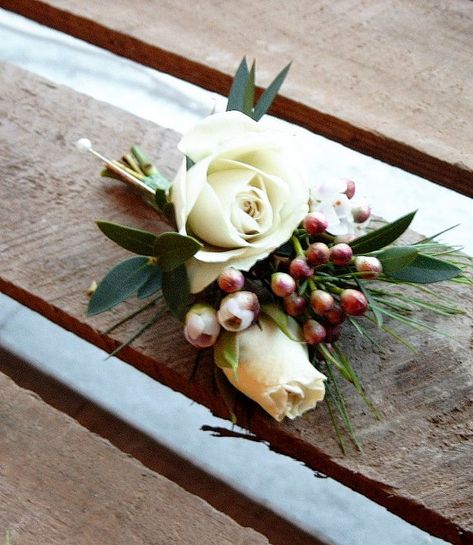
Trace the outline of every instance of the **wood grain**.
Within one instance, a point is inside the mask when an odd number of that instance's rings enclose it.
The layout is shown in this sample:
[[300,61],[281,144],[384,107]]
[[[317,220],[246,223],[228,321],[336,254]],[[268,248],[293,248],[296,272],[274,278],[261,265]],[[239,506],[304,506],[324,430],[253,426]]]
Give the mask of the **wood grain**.
[[[99,179],[97,164],[72,149],[76,139],[86,135],[108,156],[116,157],[136,141],[152,154],[166,175],[172,176],[180,160],[175,147],[178,138],[175,133],[4,64],[0,73],[0,149],[1,167],[0,198],[3,205],[0,214],[0,289],[57,323],[101,347],[110,350],[131,331],[126,328],[112,337],[99,333],[137,304],[133,301],[107,315],[87,320],[85,316],[87,286],[127,254],[102,237],[92,222],[96,219],[106,219],[157,231],[162,228],[152,210],[118,182]],[[473,542],[472,442],[473,428],[471,320],[467,315],[452,319],[428,319],[448,336],[404,332],[420,349],[415,355],[399,344],[383,338],[386,353],[374,350],[346,330],[343,347],[348,351],[384,418],[377,422],[347,386],[346,390],[358,434],[364,445],[363,454],[352,450],[344,458],[337,445],[324,404],[304,418],[278,425],[255,406],[243,403],[239,410],[240,422],[269,442],[271,447],[294,457],[352,487],[416,525],[459,545]],[[163,383],[210,408],[216,414],[226,416],[226,409],[212,386],[212,361],[203,360],[193,381],[191,377],[195,353],[183,338],[180,325],[168,314],[155,327],[120,354],[122,358]],[[441,287],[451,298],[471,309],[472,295],[470,288],[448,286]]]
[[473,4],[466,0],[445,0],[438,2],[363,0],[354,6],[352,1],[308,0],[282,3],[275,0],[201,1],[197,5],[181,1],[118,0],[111,6],[100,1],[60,0],[0,0],[0,5],[119,54],[226,95],[233,75],[243,54],[258,60],[258,82],[263,88],[286,63],[293,60],[291,73],[273,110],[275,114],[367,154],[471,196],[473,192],[473,157],[471,153],[473,106]]
[[69,417],[48,406],[32,393],[17,386],[8,378],[0,373],[0,529],[9,529],[12,543],[19,545],[46,543],[50,545],[105,543],[117,545],[168,545],[173,542],[182,545],[230,545],[269,544],[266,538],[249,528],[243,528],[199,498],[187,492],[171,481],[147,468],[100,437],[83,428]]

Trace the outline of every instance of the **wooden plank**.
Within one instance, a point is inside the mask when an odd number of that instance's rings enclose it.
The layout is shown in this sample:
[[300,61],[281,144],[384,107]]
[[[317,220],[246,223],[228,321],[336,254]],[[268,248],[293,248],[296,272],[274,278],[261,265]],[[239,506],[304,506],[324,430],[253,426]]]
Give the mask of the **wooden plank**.
[[[66,328],[109,351],[131,331],[125,329],[112,338],[99,333],[132,308],[133,302],[114,313],[87,320],[85,291],[93,278],[97,279],[126,253],[105,240],[92,223],[94,219],[106,219],[153,230],[161,229],[154,213],[118,182],[99,179],[97,165],[87,157],[73,152],[73,141],[86,135],[110,156],[118,155],[133,142],[142,142],[144,149],[151,150],[166,174],[171,176],[179,161],[175,147],[178,137],[175,133],[4,64],[0,73],[0,112],[1,202],[9,204],[0,211],[0,289]],[[364,450],[363,455],[353,451],[344,457],[339,451],[324,404],[303,419],[278,425],[257,408],[239,410],[240,422],[269,442],[272,447],[305,462],[309,466],[335,478],[387,507],[407,520],[456,544],[467,544],[473,539],[472,482],[473,365],[470,344],[471,320],[466,316],[453,319],[438,318],[430,322],[449,335],[445,337],[409,332],[404,334],[422,349],[416,354],[385,338],[386,354],[380,353],[347,332],[343,346],[350,353],[368,389],[383,414],[382,422],[373,419],[349,388],[345,389]],[[212,362],[203,361],[195,378],[191,380],[195,352],[183,339],[181,327],[169,314],[153,329],[120,354],[122,358],[172,388],[209,407],[216,414],[226,416],[226,409],[212,386]],[[472,305],[471,288],[445,286],[444,290],[453,300]]]
[[[251,528],[265,536],[274,545],[322,545],[322,542],[291,523],[264,506],[247,497],[216,477],[211,475],[127,423],[35,368],[0,347],[0,378],[2,373],[8,376],[21,388],[33,391],[50,406],[70,416],[82,426],[108,440],[121,451],[130,455],[150,469],[172,481],[184,490],[201,498],[218,511],[227,515],[241,526]],[[0,402],[0,427],[2,422],[1,401]],[[0,537],[3,529],[0,523]],[[0,477],[0,491],[2,486]]]
[[46,542],[50,545],[104,543],[119,545],[168,545],[172,543],[195,545],[269,544],[266,538],[249,528],[243,528],[199,498],[187,492],[171,481],[147,468],[106,441],[82,427],[69,417],[48,406],[34,394],[15,385],[12,380],[0,373],[0,469],[0,530],[10,529],[11,543],[18,545]]
[[0,0],[1,6],[137,61],[223,94],[227,94],[233,73],[243,55],[256,58],[259,64],[259,82],[263,87],[289,61],[293,61],[291,74],[273,111],[276,115],[299,124],[350,147],[471,196],[473,192],[473,157],[471,153],[473,106],[473,4],[465,0],[429,3],[404,0],[394,3],[387,0],[361,0],[354,10],[353,1],[303,0],[296,3],[283,3],[273,0],[227,2],[223,5],[212,0],[199,1],[198,6],[189,2],[119,0],[110,8],[105,2],[73,0]]

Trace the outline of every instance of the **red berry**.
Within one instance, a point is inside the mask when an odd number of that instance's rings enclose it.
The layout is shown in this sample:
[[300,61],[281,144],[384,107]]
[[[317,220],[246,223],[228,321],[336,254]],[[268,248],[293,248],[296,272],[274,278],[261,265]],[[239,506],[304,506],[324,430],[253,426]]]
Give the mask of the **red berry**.
[[352,315],[357,316],[363,315],[367,309],[368,305],[368,301],[363,293],[357,290],[353,289],[345,289],[340,296],[340,300],[342,307],[348,315]]
[[241,271],[233,268],[228,268],[222,272],[218,278],[218,282],[219,288],[223,291],[227,293],[231,293],[235,292],[239,290],[244,286],[245,280],[244,276]]
[[355,258],[355,267],[358,272],[362,273],[360,276],[365,279],[376,279],[383,270],[382,264],[378,258],[369,256],[359,256]]
[[327,322],[332,325],[338,325],[342,323],[346,318],[344,309],[337,303],[334,303],[333,307],[329,311],[325,312],[324,317]]
[[326,231],[328,225],[328,221],[325,216],[325,215],[319,212],[311,212],[304,218],[303,222],[303,226],[306,231],[309,235],[313,235],[320,234]]
[[369,206],[365,205],[361,205],[352,209],[351,212],[355,223],[363,223],[368,220],[371,215],[371,210]]
[[300,296],[296,293],[292,293],[292,294],[288,296],[283,299],[283,305],[285,310],[289,315],[294,316],[298,316],[302,314],[305,310],[306,306],[306,302],[304,298]]
[[307,261],[309,265],[315,267],[324,264],[328,262],[330,257],[330,249],[325,243],[321,242],[317,242],[310,244],[306,252]]
[[341,335],[341,328],[340,324],[335,326],[325,326],[326,332],[325,342],[329,343],[333,343],[337,341],[340,337]]
[[310,301],[313,309],[318,315],[323,315],[332,308],[334,304],[334,300],[333,296],[329,293],[325,291],[321,290],[316,290],[311,293],[311,297]]
[[296,285],[295,281],[293,277],[286,273],[278,272],[271,275],[271,288],[274,294],[280,297],[285,297],[292,294],[296,290]]
[[314,274],[314,270],[309,266],[305,257],[297,257],[291,261],[289,268],[289,272],[292,277],[296,279],[304,279],[309,277]]
[[313,319],[309,319],[304,323],[303,328],[303,333],[305,341],[309,344],[313,345],[318,344],[324,340],[326,336],[326,331],[323,325]]
[[330,261],[336,265],[343,266],[348,265],[353,257],[353,253],[352,249],[348,244],[344,243],[338,243],[330,248]]

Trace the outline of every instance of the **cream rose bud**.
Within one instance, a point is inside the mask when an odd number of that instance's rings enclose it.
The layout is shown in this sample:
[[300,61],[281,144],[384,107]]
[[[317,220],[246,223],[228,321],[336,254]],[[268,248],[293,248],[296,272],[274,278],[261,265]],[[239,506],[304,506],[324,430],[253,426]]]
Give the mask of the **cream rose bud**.
[[253,292],[245,291],[240,291],[226,296],[221,302],[219,310],[217,314],[220,325],[225,329],[229,331],[240,331],[246,329],[255,321],[259,314],[260,306],[257,296]]
[[314,368],[308,358],[308,350],[305,344],[293,341],[286,336],[271,319],[261,315],[258,324],[238,333],[239,361],[236,375],[230,367],[223,369],[229,381],[245,395],[253,400],[278,421],[286,417],[293,419],[314,408],[317,402],[323,400],[325,391],[324,382],[326,377]]
[[308,211],[309,190],[300,169],[303,162],[293,158],[291,137],[267,129],[241,112],[231,111],[209,116],[183,137],[178,146],[180,151],[196,163],[187,171],[185,159],[173,182],[170,199],[174,206],[179,233],[192,235],[204,245],[186,264],[192,293],[200,292],[217,278],[223,270],[232,267],[246,272],[259,260],[264,258],[289,239]]
[[184,336],[189,343],[198,348],[206,348],[214,345],[217,339],[221,329],[220,325],[217,319],[217,313],[215,309],[209,305],[205,304],[197,304],[192,306],[186,315],[184,329]]

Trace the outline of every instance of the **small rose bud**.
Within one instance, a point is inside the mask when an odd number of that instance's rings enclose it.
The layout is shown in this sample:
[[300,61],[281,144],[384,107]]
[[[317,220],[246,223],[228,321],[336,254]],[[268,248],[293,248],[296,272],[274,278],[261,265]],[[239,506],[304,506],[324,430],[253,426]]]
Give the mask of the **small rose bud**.
[[346,183],[346,188],[345,192],[344,192],[348,199],[352,199],[355,193],[356,186],[354,181],[349,179],[344,180]]
[[345,320],[346,316],[345,312],[341,306],[337,303],[334,303],[333,307],[329,310],[325,312],[324,317],[326,321],[330,324],[335,326],[341,324]]
[[345,289],[340,296],[340,301],[342,307],[348,315],[359,316],[364,314],[367,309],[368,305],[368,301],[363,293],[357,290],[353,289]]
[[378,258],[369,256],[357,256],[355,259],[355,267],[358,272],[362,273],[360,276],[365,279],[376,279],[383,270],[382,263]]
[[341,325],[338,325],[334,326],[325,326],[326,332],[325,342],[329,343],[333,343],[337,341],[340,338],[341,334]]
[[218,285],[221,290],[227,293],[233,293],[240,290],[244,286],[245,278],[241,271],[234,268],[228,268],[222,272],[218,278]]
[[330,261],[336,265],[343,266],[348,265],[353,257],[353,253],[352,249],[348,244],[344,243],[338,243],[330,248]]
[[304,298],[300,296],[296,293],[293,293],[283,299],[283,305],[285,310],[289,315],[294,316],[299,316],[305,311],[306,307],[306,302]]
[[280,297],[285,297],[290,295],[294,292],[296,288],[296,284],[294,278],[288,274],[283,272],[278,272],[271,275],[271,288],[274,294]]
[[317,212],[312,212],[307,214],[303,221],[303,226],[306,231],[309,235],[313,235],[320,234],[326,231],[328,227],[328,221],[324,214]]
[[303,328],[303,333],[305,341],[309,344],[313,345],[318,344],[324,340],[326,336],[326,331],[323,325],[313,319],[309,319],[304,323]]
[[197,304],[192,306],[185,316],[184,335],[189,343],[198,348],[206,348],[214,345],[220,332],[220,325],[217,319],[217,313],[215,309],[209,305],[205,304]]
[[369,219],[371,215],[371,210],[369,206],[367,205],[362,205],[352,208],[351,212],[355,223],[363,223]]
[[307,261],[310,266],[315,267],[324,264],[328,262],[330,257],[330,249],[325,243],[321,242],[317,242],[310,244],[306,252]]
[[357,238],[355,234],[346,234],[342,235],[339,235],[335,236],[334,241],[335,244],[342,243],[348,243],[356,239]]
[[217,315],[220,325],[225,329],[229,331],[241,331],[249,327],[258,317],[260,309],[260,305],[257,297],[255,293],[247,291],[238,291],[238,292],[228,295],[222,299]]
[[295,257],[291,262],[289,268],[289,272],[291,276],[295,279],[304,279],[309,277],[313,275],[315,271],[308,265],[306,257]]
[[329,293],[325,291],[321,290],[316,290],[311,293],[310,303],[313,309],[316,313],[322,316],[333,307],[335,302],[333,296]]

